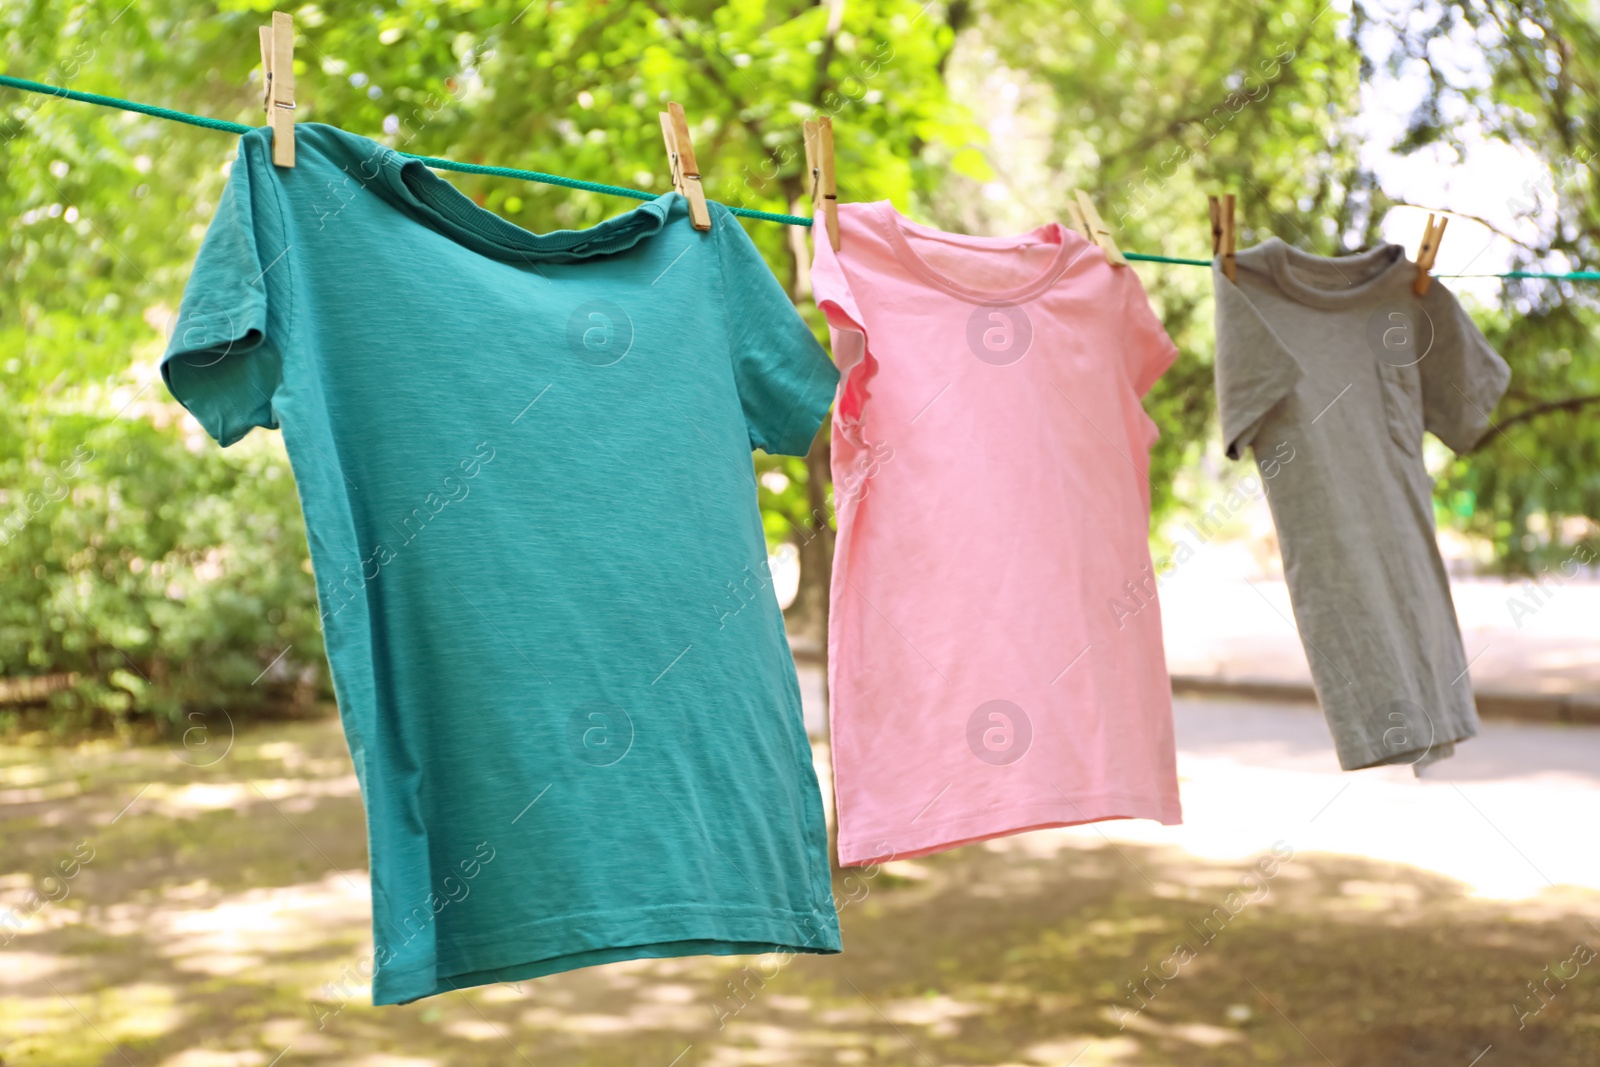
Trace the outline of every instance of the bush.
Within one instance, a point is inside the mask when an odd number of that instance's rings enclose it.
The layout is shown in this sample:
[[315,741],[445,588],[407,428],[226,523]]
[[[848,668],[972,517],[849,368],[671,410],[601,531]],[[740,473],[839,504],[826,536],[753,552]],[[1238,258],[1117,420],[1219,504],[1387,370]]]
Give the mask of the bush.
[[13,726],[18,704],[45,705],[52,729],[173,730],[195,713],[245,711],[310,700],[329,692],[314,587],[293,479],[278,437],[261,433],[224,452],[159,403],[137,418],[53,412],[44,419],[0,411],[0,671],[8,684]]

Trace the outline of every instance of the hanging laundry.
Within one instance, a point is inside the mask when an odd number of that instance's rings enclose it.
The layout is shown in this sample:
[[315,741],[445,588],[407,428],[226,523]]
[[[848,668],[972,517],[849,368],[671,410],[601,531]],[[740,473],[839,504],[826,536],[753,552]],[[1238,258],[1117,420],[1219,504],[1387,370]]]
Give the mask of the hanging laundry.
[[367,811],[374,919],[373,1000],[381,1004],[622,959],[684,955],[839,951],[821,799],[803,726],[797,681],[775,597],[749,584],[768,570],[750,449],[803,455],[831,400],[837,373],[736,221],[717,205],[708,234],[690,228],[684,199],[674,192],[585,230],[532,234],[479,207],[417,161],[326,125],[298,124],[296,168],[273,167],[268,130],[247,133],[194,269],[162,369],[170,390],[220,443],[234,443],[256,426],[281,428],[303,504],[335,691]]
[[1148,452],[1158,433],[1139,401],[1177,355],[1131,269],[1111,267],[1100,249],[1057,223],[1014,238],[953,235],[911,223],[884,202],[838,205],[841,251],[834,253],[819,215],[812,284],[828,320],[841,376],[832,434],[837,540],[832,581],[829,644],[832,745],[841,865],[917,855],[1026,830],[1132,816],[1179,823],[1170,690],[1149,548]]
[[1476,734],[1478,720],[1446,571],[1435,540],[1433,485],[1423,463],[1422,438],[1427,430],[1456,452],[1469,452],[1489,430],[1491,412],[1507,387],[1510,372],[1445,286],[1434,283],[1421,298],[1411,291],[1418,270],[1397,244],[1334,259],[1306,254],[1275,238],[1237,254],[1236,283],[1216,268],[1216,388],[1227,455],[1238,459],[1248,447],[1262,464],[1287,445],[1295,459],[1278,467],[1267,496],[1278,534],[1293,611],[1343,769],[1388,764],[1424,765],[1453,754],[1455,744]]

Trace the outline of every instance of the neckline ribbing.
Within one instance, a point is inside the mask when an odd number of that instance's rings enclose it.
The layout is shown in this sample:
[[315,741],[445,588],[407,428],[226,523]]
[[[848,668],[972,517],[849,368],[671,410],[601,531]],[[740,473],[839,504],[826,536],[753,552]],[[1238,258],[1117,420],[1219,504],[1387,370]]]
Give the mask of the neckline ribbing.
[[[1047,223],[1023,234],[995,237],[954,234],[911,221],[898,212],[888,200],[869,205],[880,220],[889,243],[902,263],[922,280],[954,296],[981,304],[1027,300],[1049,289],[1088,251],[1097,247],[1057,222]],[[977,252],[1000,252],[1010,250],[1029,240],[1057,244],[1056,254],[1043,273],[1028,281],[1005,290],[984,290],[968,286],[933,267],[910,245],[907,233],[953,244]]]
[[478,205],[419,161],[391,151],[383,157],[382,173],[388,186],[406,207],[423,222],[463,246],[491,258],[514,263],[543,262],[567,263],[623,251],[661,230],[682,198],[675,190],[583,230],[560,230],[539,234],[525,229]]
[[[1402,276],[1409,276],[1406,267],[1411,265],[1402,246],[1394,244],[1381,245],[1366,251],[1338,257],[1325,257],[1302,251],[1274,236],[1249,251],[1262,259],[1279,288],[1294,300],[1307,305],[1328,310],[1358,305]],[[1296,271],[1306,271],[1325,274],[1331,271],[1349,283],[1338,288],[1325,288],[1305,279]]]

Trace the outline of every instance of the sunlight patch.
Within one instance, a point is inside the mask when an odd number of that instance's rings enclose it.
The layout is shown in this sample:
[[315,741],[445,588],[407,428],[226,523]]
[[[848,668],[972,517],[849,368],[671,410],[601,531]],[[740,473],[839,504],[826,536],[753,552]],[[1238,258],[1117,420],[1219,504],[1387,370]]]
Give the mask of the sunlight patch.
[[926,1027],[935,1036],[945,1037],[954,1036],[959,1030],[959,1020],[983,1013],[986,1009],[980,1004],[960,1001],[945,995],[936,995],[895,1001],[882,1006],[885,1014],[892,1022]]
[[0,953],[0,986],[17,986],[32,983],[47,977],[53,979],[69,968],[79,965],[59,956],[31,952],[15,951]]
[[141,796],[140,805],[143,814],[155,814],[171,818],[189,817],[217,810],[240,810],[252,804],[267,800],[279,805],[286,811],[305,811],[316,798],[359,796],[359,784],[355,775],[350,773],[324,779],[265,779],[242,782],[191,783],[177,786],[155,782]]
[[1108,1021],[1138,1032],[1166,1039],[1173,1039],[1209,1048],[1242,1041],[1244,1037],[1238,1031],[1203,1023],[1164,1023],[1142,1013],[1123,1016],[1120,1021],[1116,1012],[1107,1008],[1102,1015]]
[[452,1036],[474,1041],[489,1041],[505,1038],[510,1027],[497,1026],[490,1022],[480,1018],[463,1018],[446,1024],[441,1028],[444,1032]]
[[237,974],[279,954],[324,950],[352,928],[364,926],[370,916],[369,885],[365,872],[332,873],[317,883],[249,890],[222,896],[203,880],[166,890],[157,904],[125,903],[106,907],[94,925],[111,936],[146,936],[161,955],[174,960],[179,969],[222,977]]
[[247,1050],[227,1051],[195,1048],[186,1050],[162,1061],[159,1067],[263,1067],[268,1061],[267,1054],[259,1050]]
[[1070,1063],[1075,1067],[1121,1067],[1139,1062],[1140,1046],[1133,1038],[1123,1036],[1108,1038],[1068,1038],[1034,1044],[1024,1051],[1024,1058],[1034,1063],[1052,1065]]

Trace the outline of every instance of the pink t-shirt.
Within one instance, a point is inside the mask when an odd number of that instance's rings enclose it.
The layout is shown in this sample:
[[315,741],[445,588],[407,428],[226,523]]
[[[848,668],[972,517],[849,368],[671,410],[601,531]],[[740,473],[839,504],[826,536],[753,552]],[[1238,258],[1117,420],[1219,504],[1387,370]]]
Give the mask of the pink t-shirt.
[[831,434],[838,534],[832,579],[829,645],[832,745],[842,865],[909,857],[1031,829],[1134,816],[1180,823],[1169,684],[1149,548],[1148,453],[1158,433],[1139,401],[1177,356],[1131,267],[1112,268],[1099,248],[1057,223],[1011,238],[952,235],[910,222],[883,201],[838,206],[842,251],[833,253],[819,217],[811,284],[829,323],[841,378]]

